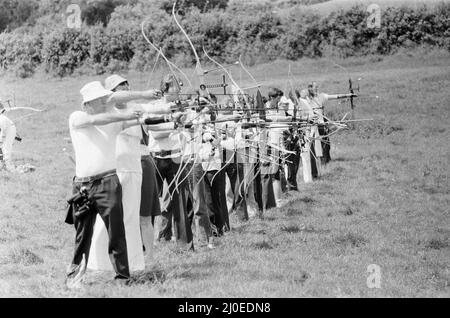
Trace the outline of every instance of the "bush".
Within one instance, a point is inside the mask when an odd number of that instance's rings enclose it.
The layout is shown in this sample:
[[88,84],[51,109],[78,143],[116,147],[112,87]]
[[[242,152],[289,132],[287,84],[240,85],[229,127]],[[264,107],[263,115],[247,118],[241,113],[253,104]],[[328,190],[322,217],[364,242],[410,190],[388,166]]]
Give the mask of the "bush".
[[[337,56],[343,58],[352,56],[387,55],[404,48],[411,50],[421,46],[441,47],[450,51],[450,3],[442,4],[434,9],[423,7],[414,8],[402,7],[388,8],[382,11],[381,28],[371,29],[367,25],[368,14],[365,7],[357,6],[345,11],[341,10],[322,17],[299,7],[286,13],[275,14],[269,2],[216,1],[209,1],[208,8],[192,6],[192,1],[180,2],[178,17],[183,27],[188,33],[203,62],[202,46],[219,62],[232,63],[242,56],[246,64],[264,63],[280,58],[295,60],[304,57]],[[82,32],[56,27],[65,24],[62,17],[54,13],[38,18],[33,28],[22,27],[10,32],[0,34],[0,65],[7,69],[14,69],[18,76],[29,76],[39,64],[43,63],[46,71],[60,76],[71,75],[76,69],[93,70],[98,74],[127,69],[147,70],[153,68],[158,52],[145,41],[141,33],[141,23],[145,20],[145,32],[155,46],[162,49],[166,57],[179,66],[192,66],[196,61],[190,45],[171,17],[171,1],[165,0],[105,0],[89,5],[102,11],[107,19],[93,18],[89,23],[100,21],[97,25],[83,25]],[[65,0],[54,2],[42,0],[48,6],[61,9]],[[39,12],[46,12],[43,7]]]
[[44,38],[42,53],[42,55],[45,65],[45,70],[60,76],[71,75],[75,69],[81,66],[89,56],[90,45],[91,43],[90,34],[85,31],[79,31],[71,29],[57,29]]
[[41,57],[42,39],[39,34],[25,34],[20,32],[20,30],[17,30],[11,33],[0,33],[0,64],[4,70],[10,70],[20,77],[27,77],[32,75],[35,69],[42,61]]

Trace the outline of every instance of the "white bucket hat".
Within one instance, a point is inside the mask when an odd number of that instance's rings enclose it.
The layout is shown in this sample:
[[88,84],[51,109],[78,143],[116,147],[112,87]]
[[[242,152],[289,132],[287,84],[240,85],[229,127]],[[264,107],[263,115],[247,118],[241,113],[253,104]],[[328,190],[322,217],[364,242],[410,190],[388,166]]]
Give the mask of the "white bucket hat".
[[87,84],[80,90],[80,92],[83,98],[83,104],[90,102],[94,100],[108,96],[109,96],[114,93],[113,92],[104,88],[100,81],[95,81]]
[[127,79],[126,79],[116,74],[109,77],[105,80],[105,87],[107,90],[111,90],[111,91],[118,87],[119,85],[123,83],[128,82]]

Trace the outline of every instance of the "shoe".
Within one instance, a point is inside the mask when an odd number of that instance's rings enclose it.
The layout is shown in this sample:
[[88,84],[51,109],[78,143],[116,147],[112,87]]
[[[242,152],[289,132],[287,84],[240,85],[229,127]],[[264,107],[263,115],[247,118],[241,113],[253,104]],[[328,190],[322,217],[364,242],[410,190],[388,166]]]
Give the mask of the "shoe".
[[131,278],[116,277],[114,280],[114,284],[119,287],[126,287],[130,286],[132,282]]
[[209,243],[207,246],[208,249],[212,250],[216,248],[216,247],[213,243]]

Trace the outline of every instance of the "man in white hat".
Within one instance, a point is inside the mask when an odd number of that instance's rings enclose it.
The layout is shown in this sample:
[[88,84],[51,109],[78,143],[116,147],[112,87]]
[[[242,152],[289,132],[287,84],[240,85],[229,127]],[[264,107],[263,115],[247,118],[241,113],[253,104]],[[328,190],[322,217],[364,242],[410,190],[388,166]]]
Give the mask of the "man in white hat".
[[157,99],[161,92],[154,90],[139,92],[113,92],[104,88],[99,81],[86,84],[80,91],[83,99],[81,111],[77,111],[71,114],[69,120],[70,133],[75,153],[76,169],[76,176],[73,183],[73,196],[67,216],[66,222],[75,225],[76,232],[75,249],[71,265],[69,266],[67,283],[69,287],[75,287],[80,280],[84,273],[89,259],[90,246],[97,213],[100,215],[106,226],[109,238],[108,249],[109,258],[116,273],[116,279],[126,279],[130,278],[127,248],[123,218],[122,195],[122,189],[116,171],[117,166],[116,151],[117,137],[121,131],[129,127],[142,124],[141,111],[129,111],[121,113],[114,111],[114,105],[138,99]]
[[[152,215],[156,216],[161,215],[159,202],[155,168],[153,162],[147,163],[147,158],[150,154],[148,148],[143,140],[147,129],[140,126],[134,126],[126,129],[118,134],[116,148],[117,172],[123,191],[122,199],[124,214],[124,219],[129,265],[131,271],[145,270],[145,263],[143,249],[143,244],[147,255],[151,255],[153,244],[153,235]],[[106,228],[102,222],[96,222],[93,237],[88,268],[95,270],[112,270],[107,251],[108,237]],[[105,88],[114,92],[130,91],[128,80],[118,75],[112,75],[105,80]],[[120,113],[126,113],[130,107],[137,109],[139,105],[128,105],[124,103],[116,103],[115,110]],[[146,187],[142,189],[144,179]],[[97,216],[97,221],[100,221],[100,216]],[[160,123],[165,122],[163,117]],[[143,162],[141,162],[141,154]]]
[[15,168],[11,157],[13,144],[16,138],[16,128],[13,121],[10,120],[6,115],[6,110],[0,99],[0,170],[4,168],[8,171],[12,172],[15,171]]

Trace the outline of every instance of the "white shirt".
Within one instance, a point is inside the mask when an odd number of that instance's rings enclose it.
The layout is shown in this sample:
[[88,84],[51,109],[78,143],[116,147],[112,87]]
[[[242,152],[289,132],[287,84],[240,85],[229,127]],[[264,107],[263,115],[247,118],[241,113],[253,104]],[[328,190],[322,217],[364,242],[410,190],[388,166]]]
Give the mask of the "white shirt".
[[308,100],[310,101],[313,111],[314,109],[315,114],[319,115],[319,123],[324,123],[324,117],[323,119],[324,111],[324,106],[325,102],[329,100],[329,95],[322,93],[321,92],[318,96]]
[[302,119],[310,119],[314,117],[315,116],[311,103],[308,99],[300,98],[299,101],[299,117]]
[[176,158],[181,156],[181,148],[180,133],[175,130],[168,130],[166,131],[150,131],[149,136],[149,148],[151,152],[171,151],[175,154],[167,156],[163,158]]
[[[202,143],[200,153],[200,157],[202,160],[202,166],[205,171],[214,171],[222,169],[222,165],[223,149],[221,145],[220,145],[213,150],[212,144],[209,142],[205,142],[207,143]],[[215,133],[211,125],[208,130],[213,134]],[[218,131],[219,136],[214,136],[217,138],[221,138],[220,131]]]
[[[284,111],[269,110],[266,115],[267,119],[271,119],[273,121],[270,125],[269,134],[269,144],[279,147],[283,147],[283,132],[288,129],[286,122],[290,120],[290,117],[286,117]],[[284,121],[285,123],[281,122]]]
[[[182,154],[181,152],[182,146],[180,133],[173,128],[173,123],[165,123],[163,124],[159,124],[163,127],[171,127],[169,130],[169,128],[165,131],[149,131],[149,148],[151,152],[172,151],[174,154],[168,156],[164,156],[164,158],[179,158]],[[168,108],[172,104],[167,102],[163,99],[155,101],[153,101],[147,104],[149,106],[145,110],[151,113],[154,109],[159,108]]]
[[279,108],[287,112],[291,115],[293,115],[295,107],[295,105],[291,99],[286,97],[287,96],[282,96],[278,104]]
[[82,111],[76,111],[70,115],[69,122],[69,128],[76,159],[76,176],[80,178],[94,176],[117,168],[116,151],[117,138],[123,127],[122,123],[114,123],[102,126],[92,126],[80,128],[74,128],[74,122],[90,116]]

